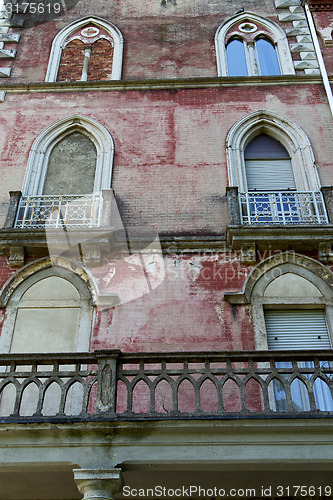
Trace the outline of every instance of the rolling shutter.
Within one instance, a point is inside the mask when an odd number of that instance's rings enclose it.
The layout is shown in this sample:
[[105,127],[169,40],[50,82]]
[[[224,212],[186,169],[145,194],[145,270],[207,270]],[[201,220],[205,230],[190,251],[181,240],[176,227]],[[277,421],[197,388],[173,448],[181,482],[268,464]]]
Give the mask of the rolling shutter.
[[299,309],[295,310],[265,310],[265,318],[268,347],[271,350],[314,349],[331,349],[331,343],[324,310],[318,309]]
[[290,159],[247,159],[245,162],[248,192],[255,190],[260,191],[273,191],[296,190],[296,185]]

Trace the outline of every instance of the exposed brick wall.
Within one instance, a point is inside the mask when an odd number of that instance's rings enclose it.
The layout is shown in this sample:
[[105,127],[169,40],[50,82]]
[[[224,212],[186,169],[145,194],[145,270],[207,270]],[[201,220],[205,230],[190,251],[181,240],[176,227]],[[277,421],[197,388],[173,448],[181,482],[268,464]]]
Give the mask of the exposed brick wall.
[[113,48],[108,40],[102,39],[98,39],[92,46],[92,48],[89,65],[88,78],[89,81],[100,80],[105,80],[110,79],[112,71]]
[[7,258],[1,255],[0,260],[0,289],[1,289],[10,277],[15,273],[15,269],[11,268],[9,264],[9,262]]
[[81,40],[75,39],[68,43],[64,49],[63,48],[57,79],[57,81],[77,81],[81,79],[82,72],[83,66],[85,45]]

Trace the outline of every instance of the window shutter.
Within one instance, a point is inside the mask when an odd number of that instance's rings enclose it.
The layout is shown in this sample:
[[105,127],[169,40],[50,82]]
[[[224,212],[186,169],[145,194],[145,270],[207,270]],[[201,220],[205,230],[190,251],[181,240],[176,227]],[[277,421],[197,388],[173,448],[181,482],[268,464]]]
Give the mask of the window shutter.
[[265,310],[265,318],[268,347],[271,350],[313,349],[331,349],[331,344],[330,337],[326,320],[325,311],[320,309],[300,309],[296,310]]
[[246,172],[248,191],[258,190],[259,191],[275,191],[296,190],[296,185],[290,159],[250,159],[245,161]]

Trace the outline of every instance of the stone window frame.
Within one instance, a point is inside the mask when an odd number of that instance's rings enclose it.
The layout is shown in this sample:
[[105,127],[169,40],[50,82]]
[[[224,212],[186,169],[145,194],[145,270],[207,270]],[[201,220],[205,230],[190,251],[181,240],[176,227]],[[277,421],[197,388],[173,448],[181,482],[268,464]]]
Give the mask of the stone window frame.
[[70,262],[60,258],[56,263],[53,259],[52,263],[49,258],[45,258],[23,267],[22,269],[9,279],[0,292],[0,306],[6,309],[5,317],[0,338],[0,352],[3,354],[10,353],[17,311],[21,298],[28,289],[42,279],[49,277],[58,277],[64,279],[75,287],[80,297],[80,313],[77,340],[76,352],[87,352],[89,351],[92,328],[93,304],[93,292],[90,288],[90,280],[84,271],[74,272],[75,266]]
[[89,138],[96,147],[97,156],[94,186],[94,192],[98,192],[104,189],[110,189],[112,180],[112,173],[114,150],[114,143],[111,135],[105,127],[96,121],[92,119],[78,115],[73,115],[53,124],[49,127],[36,138],[30,151],[25,175],[22,188],[22,195],[42,195],[49,161],[50,154],[55,145],[67,136],[75,132],[81,133]]
[[111,80],[121,80],[122,71],[123,49],[124,40],[120,30],[114,25],[100,18],[89,16],[73,22],[62,29],[55,37],[52,44],[45,81],[48,82],[56,82],[62,52],[66,39],[79,30],[90,24],[92,24],[108,32],[113,39],[114,43],[114,48]]
[[[260,262],[250,273],[247,278],[242,292],[230,293],[225,293],[224,299],[234,305],[251,304],[254,331],[255,345],[257,350],[268,350],[267,337],[264,313],[265,309],[302,309],[324,309],[328,326],[328,330],[333,344],[333,274],[329,269],[319,262],[309,257],[293,252],[284,252],[268,258]],[[277,278],[288,273],[292,273],[300,276],[306,279],[316,287],[321,293],[322,297],[315,296],[275,297],[265,297],[264,294],[267,287]]]
[[[252,12],[243,12],[242,14],[234,16],[221,24],[218,28],[215,35],[215,43],[216,57],[218,76],[228,76],[228,68],[226,50],[226,37],[233,36],[244,39],[244,34],[236,30],[236,25],[246,21],[251,23],[258,24],[265,30],[269,32],[271,41],[274,43],[276,50],[281,72],[281,75],[295,74],[295,71],[286,34],[282,28],[275,22]],[[251,63],[248,59],[248,68],[252,69],[253,77],[257,73],[256,68],[253,67],[254,63]],[[262,34],[258,29],[258,35]],[[235,28],[234,32],[229,31]],[[268,33],[263,33],[266,37]]]
[[310,141],[304,131],[295,123],[287,118],[265,110],[260,110],[242,118],[232,126],[227,136],[226,145],[229,186],[238,187],[240,192],[247,192],[246,170],[245,167],[244,152],[247,145],[253,138],[262,133],[264,133],[279,141],[286,149],[290,156],[297,189],[299,191],[319,191],[321,186]]

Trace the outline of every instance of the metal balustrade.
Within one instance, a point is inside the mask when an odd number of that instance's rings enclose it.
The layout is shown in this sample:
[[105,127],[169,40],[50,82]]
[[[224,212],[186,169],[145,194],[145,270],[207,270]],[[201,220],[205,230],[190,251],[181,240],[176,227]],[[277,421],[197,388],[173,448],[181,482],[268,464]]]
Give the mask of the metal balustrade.
[[302,225],[307,224],[328,224],[328,219],[325,204],[321,192],[301,192],[297,191],[273,192],[260,192],[254,191],[239,194],[240,209],[242,224],[254,225],[275,224],[281,224],[285,225],[290,224]]
[[30,196],[21,196],[19,203],[14,227],[28,229],[40,229],[45,226],[50,228],[69,227],[98,227],[100,223],[102,204],[102,193],[95,193],[84,195],[52,195]]
[[264,417],[333,416],[333,351],[310,352],[306,351],[270,352],[266,351],[205,353],[156,353],[128,354],[117,351],[96,351],[92,353],[0,355],[0,422],[84,420],[112,420],[163,419]]

